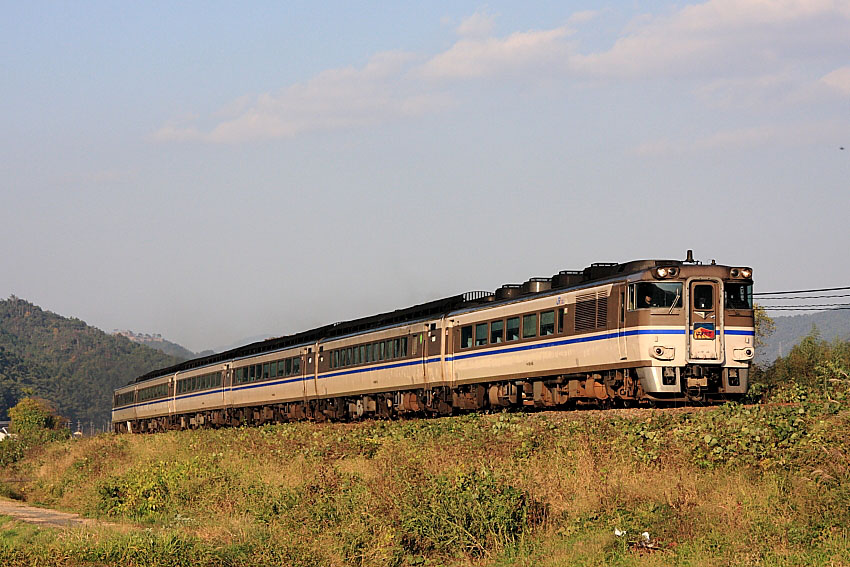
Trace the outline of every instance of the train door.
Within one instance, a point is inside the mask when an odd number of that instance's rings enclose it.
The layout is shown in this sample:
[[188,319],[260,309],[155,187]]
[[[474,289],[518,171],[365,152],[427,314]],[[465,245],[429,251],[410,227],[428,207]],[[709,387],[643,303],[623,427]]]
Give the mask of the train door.
[[305,400],[317,398],[317,389],[318,371],[321,360],[320,359],[329,354],[322,351],[319,351],[319,345],[317,344],[313,347],[302,349],[301,380],[303,387],[303,394]]
[[231,363],[226,363],[222,374],[222,385],[220,402],[222,406],[227,406],[229,403],[229,394],[233,379],[233,372]]
[[627,350],[625,328],[626,302],[626,285],[624,284],[620,289],[617,296],[619,301],[617,312],[617,337],[618,353],[621,361],[627,359]]
[[693,361],[722,362],[723,354],[722,336],[723,328],[723,311],[721,291],[721,283],[716,280],[690,280],[689,286],[689,358]]
[[412,344],[412,355],[420,360],[422,369],[421,374],[417,374],[421,379],[423,384],[428,384],[428,341],[429,343],[428,325],[424,324],[420,329],[418,333],[414,333],[411,338]]

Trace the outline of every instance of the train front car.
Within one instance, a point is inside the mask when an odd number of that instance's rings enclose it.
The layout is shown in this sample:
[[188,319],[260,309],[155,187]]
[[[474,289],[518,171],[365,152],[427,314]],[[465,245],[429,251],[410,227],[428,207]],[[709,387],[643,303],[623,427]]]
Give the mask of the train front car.
[[626,336],[628,356],[634,360],[646,361],[635,369],[645,398],[657,401],[707,402],[740,399],[747,391],[750,366],[755,352],[754,314],[752,302],[752,272],[751,268],[676,262],[668,264],[660,262],[656,266],[628,277],[620,333]]

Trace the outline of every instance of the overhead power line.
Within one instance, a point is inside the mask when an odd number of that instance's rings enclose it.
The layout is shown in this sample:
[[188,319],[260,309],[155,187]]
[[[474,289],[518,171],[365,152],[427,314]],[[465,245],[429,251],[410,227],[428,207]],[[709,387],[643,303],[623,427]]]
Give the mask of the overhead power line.
[[829,295],[801,296],[777,297],[769,297],[761,298],[760,301],[772,301],[787,300],[810,299],[816,299],[835,298],[850,297],[850,294],[831,294]]
[[827,311],[846,310],[850,310],[850,307],[822,307],[818,308],[810,307],[800,307],[782,306],[780,307],[763,307],[764,310],[769,311],[788,311],[792,310],[805,311]]
[[756,292],[751,295],[757,296],[766,295],[786,295],[791,294],[810,293],[814,293],[834,291],[839,291],[850,290],[850,286],[843,286],[845,287],[825,288],[821,289],[799,290],[788,291],[766,292]]

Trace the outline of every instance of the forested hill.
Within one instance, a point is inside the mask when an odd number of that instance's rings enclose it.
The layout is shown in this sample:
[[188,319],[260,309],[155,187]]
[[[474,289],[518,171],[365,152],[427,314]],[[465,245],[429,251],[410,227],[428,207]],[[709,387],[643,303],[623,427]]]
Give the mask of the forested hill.
[[78,319],[63,317],[13,296],[6,300],[0,300],[0,419],[7,419],[7,411],[24,395],[33,394],[51,401],[63,416],[67,417],[75,423],[79,420],[101,427],[110,417],[112,393],[115,388],[150,370],[176,364],[179,359],[117,335],[110,335]]

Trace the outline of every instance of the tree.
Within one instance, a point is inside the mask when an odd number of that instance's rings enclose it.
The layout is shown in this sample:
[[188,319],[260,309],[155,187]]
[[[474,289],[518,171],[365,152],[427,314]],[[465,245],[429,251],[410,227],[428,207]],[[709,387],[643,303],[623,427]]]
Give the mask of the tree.
[[761,306],[755,303],[754,307],[755,329],[755,334],[754,345],[757,347],[764,346],[766,338],[775,331],[775,323],[771,317],[767,315],[766,310]]
[[67,438],[69,434],[66,419],[58,415],[50,403],[42,399],[31,397],[26,397],[19,401],[17,405],[9,410],[10,424],[10,433],[16,435],[23,448],[27,448],[42,444],[49,441]]

